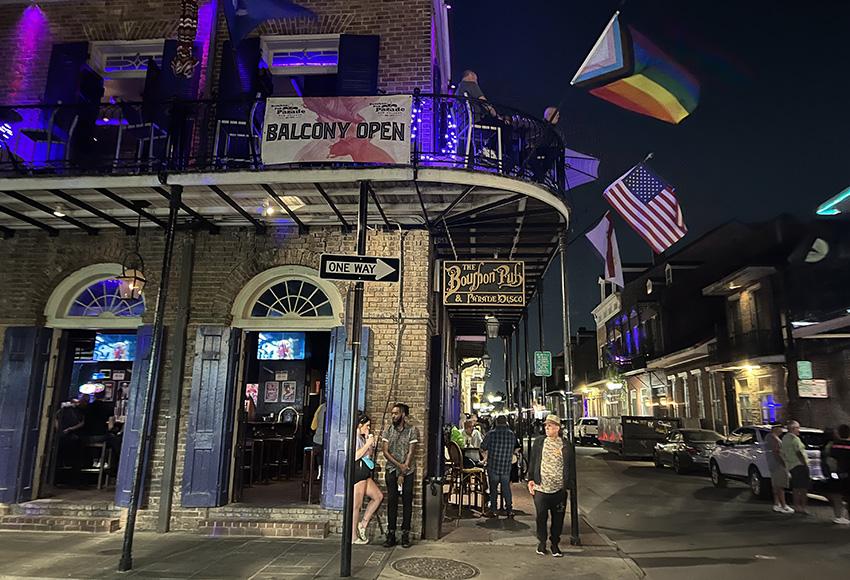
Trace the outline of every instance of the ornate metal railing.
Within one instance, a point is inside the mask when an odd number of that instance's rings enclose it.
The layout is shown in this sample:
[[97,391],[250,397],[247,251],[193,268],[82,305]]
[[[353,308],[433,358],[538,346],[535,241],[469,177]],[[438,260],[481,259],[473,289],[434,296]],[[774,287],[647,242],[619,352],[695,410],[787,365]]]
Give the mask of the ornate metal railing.
[[[271,166],[263,165],[261,148],[265,99],[237,101],[213,101],[209,100],[98,104],[2,106],[0,114],[0,176],[45,175],[125,175],[176,172],[222,171],[314,166],[348,167],[369,165],[336,162],[290,163]],[[563,189],[564,142],[551,124],[511,108],[454,96],[413,94],[410,166],[417,168],[434,167],[488,172],[535,182],[556,190]]]

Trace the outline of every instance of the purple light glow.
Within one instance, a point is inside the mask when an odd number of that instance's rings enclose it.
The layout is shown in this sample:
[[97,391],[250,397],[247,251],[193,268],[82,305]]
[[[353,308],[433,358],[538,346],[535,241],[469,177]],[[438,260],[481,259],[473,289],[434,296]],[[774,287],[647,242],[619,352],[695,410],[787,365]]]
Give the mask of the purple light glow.
[[42,54],[45,47],[50,47],[52,43],[48,21],[41,8],[36,5],[31,5],[24,9],[15,29],[13,42],[16,48],[12,60],[8,98],[8,102],[19,104],[39,101],[41,85],[36,86],[35,81],[40,80],[40,76],[34,74],[34,70],[42,61]]
[[202,4],[199,4],[198,13],[198,23],[196,40],[200,40],[202,44],[199,83],[199,89],[203,95],[207,82],[207,66],[210,49],[210,43],[212,27],[216,16],[215,13],[216,4],[215,0],[208,0]]

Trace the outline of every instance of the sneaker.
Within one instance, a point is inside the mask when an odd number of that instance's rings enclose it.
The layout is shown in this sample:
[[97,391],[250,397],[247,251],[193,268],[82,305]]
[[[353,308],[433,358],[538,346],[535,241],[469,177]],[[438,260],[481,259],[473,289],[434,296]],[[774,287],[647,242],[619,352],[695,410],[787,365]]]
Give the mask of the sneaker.
[[386,548],[391,548],[397,545],[396,537],[394,532],[388,532],[386,536],[386,539],[382,546]]
[[784,508],[778,504],[773,506],[773,511],[776,512],[780,513],[784,513]]
[[564,556],[562,552],[557,544],[553,544],[551,550],[553,557],[559,558]]
[[359,537],[355,539],[354,539],[352,543],[356,545],[361,545],[368,544],[369,542],[367,538]]
[[540,543],[537,548],[536,553],[539,555],[544,555],[548,554],[548,550],[546,548],[546,544],[544,543]]
[[358,539],[364,543],[368,542],[367,529],[362,523],[358,523],[357,527],[357,531]]
[[401,547],[404,548],[410,548],[412,544],[411,545],[409,534],[408,532],[402,532],[401,543]]
[[845,517],[841,517],[833,519],[833,523],[840,525],[850,525],[850,519],[849,519]]
[[795,513],[795,511],[793,507],[785,505],[782,509],[783,512],[787,514],[791,514]]
[[485,509],[482,515],[486,518],[496,518],[498,517],[496,513],[491,510],[487,509]]

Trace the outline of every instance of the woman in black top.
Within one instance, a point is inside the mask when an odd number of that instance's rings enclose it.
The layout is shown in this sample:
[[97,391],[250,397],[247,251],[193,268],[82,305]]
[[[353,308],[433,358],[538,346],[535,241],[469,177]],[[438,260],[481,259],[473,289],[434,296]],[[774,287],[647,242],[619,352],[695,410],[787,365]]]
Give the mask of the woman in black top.
[[[369,415],[362,414],[359,419],[356,431],[355,472],[353,519],[354,526],[353,535],[355,544],[368,544],[367,528],[371,519],[379,507],[383,499],[383,494],[372,476],[375,467],[374,456],[376,444],[375,436],[369,432],[371,425]],[[370,501],[362,519],[358,524],[358,518],[363,501],[367,495]]]

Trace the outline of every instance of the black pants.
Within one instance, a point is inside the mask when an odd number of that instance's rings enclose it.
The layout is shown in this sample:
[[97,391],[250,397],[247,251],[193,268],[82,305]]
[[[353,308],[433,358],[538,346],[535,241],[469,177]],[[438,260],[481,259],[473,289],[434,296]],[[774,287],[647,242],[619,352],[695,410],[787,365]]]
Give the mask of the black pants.
[[554,493],[544,493],[539,491],[535,491],[534,500],[536,511],[536,518],[537,538],[540,544],[545,543],[547,539],[547,522],[551,512],[551,526],[548,534],[548,538],[552,545],[558,545],[559,543],[565,517],[566,491],[564,489]]
[[[388,533],[394,533],[397,527],[398,505],[399,496],[398,487],[398,473],[394,470],[388,470],[386,474],[387,498],[387,529]],[[403,533],[410,531],[411,527],[413,496],[415,472],[405,476],[402,486],[402,510],[403,516],[401,529]]]

